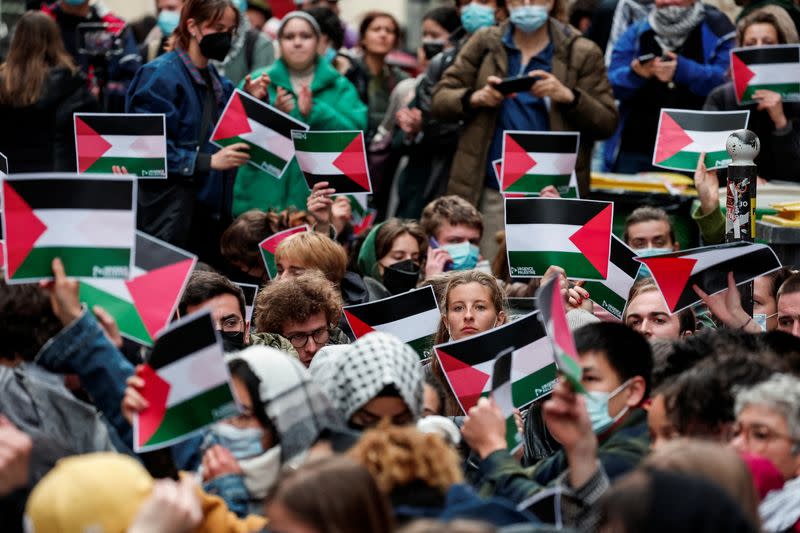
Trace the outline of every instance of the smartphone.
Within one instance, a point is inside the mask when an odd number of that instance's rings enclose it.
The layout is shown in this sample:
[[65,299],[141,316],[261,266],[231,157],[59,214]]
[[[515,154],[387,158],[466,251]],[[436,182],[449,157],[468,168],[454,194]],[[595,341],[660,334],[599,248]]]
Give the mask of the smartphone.
[[637,58],[639,62],[643,64],[656,58],[664,55],[664,51],[655,39],[655,33],[651,31],[647,31],[640,36],[639,41],[639,54]]
[[[440,245],[437,240],[433,237],[429,237],[429,245],[431,249],[436,249],[440,248]],[[450,261],[448,261],[444,268],[444,271],[448,271],[452,270],[453,263]]]
[[496,84],[493,87],[501,93],[505,95],[528,91],[536,81],[542,78],[535,76],[531,76],[525,75],[519,77],[507,78]]

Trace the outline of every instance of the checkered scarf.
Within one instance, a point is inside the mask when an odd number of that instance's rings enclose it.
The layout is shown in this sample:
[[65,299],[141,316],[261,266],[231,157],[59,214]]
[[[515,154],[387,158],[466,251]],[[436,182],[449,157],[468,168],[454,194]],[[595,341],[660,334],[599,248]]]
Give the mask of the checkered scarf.
[[693,29],[705,19],[705,9],[703,4],[700,0],[696,0],[692,6],[670,6],[657,8],[650,12],[648,20],[655,33],[655,39],[664,51],[674,51],[682,46]]
[[345,421],[349,420],[354,413],[374,398],[388,385],[393,385],[399,392],[405,403],[416,418],[422,414],[423,388],[419,357],[410,347],[392,335],[378,332],[373,332],[359,339],[346,351],[338,351],[327,362],[333,381],[330,390],[333,403]]
[[263,346],[252,346],[229,357],[228,360],[237,359],[243,360],[260,380],[259,393],[266,415],[274,424],[279,437],[282,453],[282,463],[307,450],[314,444],[323,430],[343,427],[342,420],[326,396],[312,379],[309,373],[297,359],[275,349]]

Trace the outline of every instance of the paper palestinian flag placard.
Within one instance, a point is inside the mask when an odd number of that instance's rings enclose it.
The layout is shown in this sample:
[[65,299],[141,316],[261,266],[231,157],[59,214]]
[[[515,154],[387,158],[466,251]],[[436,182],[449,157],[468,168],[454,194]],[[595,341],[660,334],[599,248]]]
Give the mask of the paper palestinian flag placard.
[[550,265],[562,266],[570,279],[603,280],[607,278],[608,272],[612,230],[613,206],[611,202],[572,199],[526,198],[526,199],[505,199],[505,225],[509,267],[511,277],[541,277]]
[[553,186],[557,188],[568,188],[575,167],[579,143],[579,132],[538,132],[504,131],[503,135],[501,191],[508,193],[539,193],[545,186]]
[[74,113],[75,137],[78,173],[101,174],[111,174],[115,166],[124,167],[127,172],[140,178],[158,178],[165,179],[167,175],[165,114],[122,114]]
[[2,222],[6,244],[5,256],[6,280],[10,283],[23,283],[52,278],[52,260],[57,257],[62,260],[67,276],[77,278],[94,278],[127,279],[131,276],[135,246],[136,208],[136,180],[131,176],[110,176],[51,174],[28,174],[5,177],[2,183]]
[[363,131],[293,131],[292,135],[297,161],[305,177],[309,191],[316,184],[324,181],[339,194],[348,194],[371,193],[372,189],[367,163],[366,150]]
[[737,99],[740,105],[755,103],[754,93],[759,90],[768,90],[780,94],[783,101],[795,101],[800,100],[800,45],[794,44],[784,45],[760,46],[731,49],[731,71]]
[[226,106],[219,121],[211,135],[211,142],[221,147],[245,142],[249,147],[248,153],[250,157],[248,163],[276,178],[282,177],[295,152],[291,136],[291,130],[307,130],[308,126],[277,109],[255,98],[243,91],[237,89],[233,93]]
[[86,279],[80,282],[80,300],[90,308],[99,305],[115,319],[122,335],[143,345],[150,346],[160,330],[168,325],[176,310],[184,289],[197,262],[197,256],[137,230],[135,261],[131,279]]
[[265,239],[259,243],[259,247],[269,279],[273,280],[277,278],[278,273],[275,261],[275,251],[280,242],[289,237],[296,234],[311,231],[307,224],[282,231],[276,233]]
[[669,109],[661,110],[652,164],[661,168],[682,171],[695,171],[700,153],[705,153],[705,163],[708,168],[719,168],[731,160],[726,150],[726,142],[731,132],[748,127],[749,111],[700,111]]
[[612,235],[611,248],[608,275],[605,281],[587,281],[583,287],[588,291],[592,300],[616,318],[621,320],[626,306],[630,290],[637,279],[642,264],[635,259],[637,254],[616,236]]
[[229,371],[224,358],[223,347],[209,310],[205,310],[185,317],[175,322],[158,338],[148,359],[136,374],[144,380],[144,386],[139,392],[148,403],[148,408],[134,415],[134,451],[138,453],[163,448],[184,440],[210,424],[239,413],[234,397]]

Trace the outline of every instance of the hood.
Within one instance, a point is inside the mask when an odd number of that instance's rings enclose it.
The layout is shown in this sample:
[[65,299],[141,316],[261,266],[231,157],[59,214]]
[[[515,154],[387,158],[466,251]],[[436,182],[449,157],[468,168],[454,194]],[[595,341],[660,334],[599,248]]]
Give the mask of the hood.
[[359,270],[362,276],[368,276],[380,281],[381,277],[378,270],[378,260],[376,253],[375,245],[378,232],[384,223],[380,223],[371,229],[364,241],[359,252],[357,263]]
[[337,350],[319,364],[326,367],[327,374],[332,380],[330,388],[332,392],[331,399],[342,418],[346,421],[359,409],[373,399],[388,385],[394,386],[414,416],[418,418],[422,414],[423,392],[422,375],[418,356],[415,351],[392,335],[378,332],[372,332],[360,338],[346,350]]
[[229,361],[235,359],[242,359],[260,380],[259,393],[266,415],[273,423],[278,434],[281,447],[282,462],[287,461],[310,448],[316,441],[323,430],[342,426],[341,418],[332,406],[328,398],[311,378],[308,372],[298,360],[280,351],[263,346],[253,346],[225,358]]

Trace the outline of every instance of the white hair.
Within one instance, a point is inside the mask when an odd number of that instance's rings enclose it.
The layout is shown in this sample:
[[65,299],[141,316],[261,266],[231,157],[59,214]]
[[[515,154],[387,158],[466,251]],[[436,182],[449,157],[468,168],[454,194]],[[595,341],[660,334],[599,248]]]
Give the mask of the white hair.
[[783,416],[786,421],[790,436],[794,439],[800,440],[800,380],[793,376],[781,373],[776,373],[767,380],[750,387],[744,388],[736,392],[735,413],[737,417],[748,406],[757,405],[766,407]]

